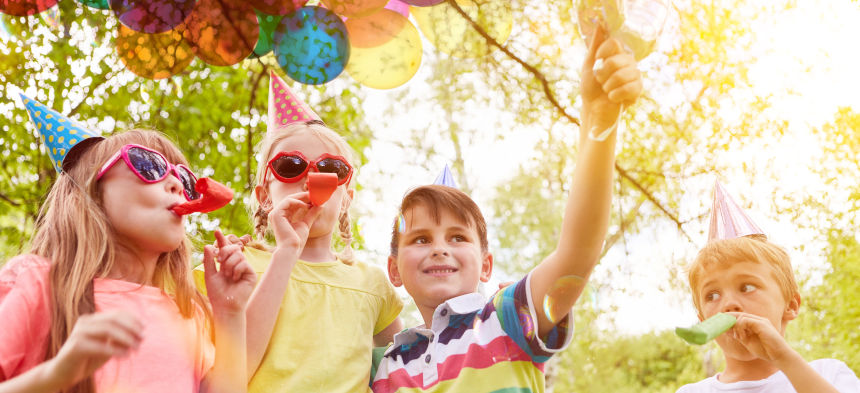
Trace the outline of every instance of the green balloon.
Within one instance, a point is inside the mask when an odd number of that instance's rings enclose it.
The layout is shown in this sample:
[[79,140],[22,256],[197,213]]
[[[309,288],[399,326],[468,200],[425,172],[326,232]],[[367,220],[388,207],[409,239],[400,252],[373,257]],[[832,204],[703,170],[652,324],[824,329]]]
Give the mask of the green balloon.
[[273,35],[275,29],[283,16],[266,14],[255,10],[259,22],[260,30],[258,41],[252,53],[247,57],[253,59],[264,56],[272,51]]
[[92,8],[100,9],[102,10],[106,10],[110,8],[109,0],[78,0],[79,3],[83,4]]

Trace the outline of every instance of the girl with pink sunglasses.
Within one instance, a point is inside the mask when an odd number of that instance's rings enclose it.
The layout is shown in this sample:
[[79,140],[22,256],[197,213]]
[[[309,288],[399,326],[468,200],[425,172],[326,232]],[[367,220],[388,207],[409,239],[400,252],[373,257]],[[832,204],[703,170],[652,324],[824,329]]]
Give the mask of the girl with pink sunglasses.
[[134,130],[102,139],[45,106],[24,98],[25,104],[39,127],[59,175],[42,207],[29,254],[20,255],[7,262],[0,271],[0,392],[246,392],[246,368],[234,366],[245,362],[245,308],[256,278],[239,246],[228,246],[219,232],[220,250],[207,246],[204,251],[205,280],[210,290],[208,299],[195,290],[191,272],[191,249],[182,218],[170,209],[193,198],[195,178],[178,149],[158,132]]

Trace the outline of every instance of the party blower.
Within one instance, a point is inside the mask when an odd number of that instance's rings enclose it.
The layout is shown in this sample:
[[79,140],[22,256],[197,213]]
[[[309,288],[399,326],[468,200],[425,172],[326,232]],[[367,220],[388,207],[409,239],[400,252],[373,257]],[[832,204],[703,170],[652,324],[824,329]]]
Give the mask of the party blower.
[[193,199],[187,202],[173,207],[172,211],[180,216],[196,212],[205,213],[214,211],[226,205],[232,200],[233,196],[232,190],[220,183],[210,178],[200,178],[195,184],[195,191],[200,194],[200,198]]

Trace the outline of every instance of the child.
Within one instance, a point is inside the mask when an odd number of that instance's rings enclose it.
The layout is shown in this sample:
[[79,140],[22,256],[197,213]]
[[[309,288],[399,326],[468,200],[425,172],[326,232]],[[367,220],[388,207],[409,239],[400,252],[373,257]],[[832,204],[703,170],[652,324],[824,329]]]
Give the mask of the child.
[[786,325],[798,315],[801,299],[787,253],[780,247],[770,242],[717,183],[708,244],[700,251],[690,267],[688,279],[700,321],[722,311],[738,318],[735,326],[715,339],[724,353],[726,366],[723,372],[696,383],[683,386],[678,392],[860,392],[860,381],[843,362],[832,359],[820,359],[807,363],[784,339]]
[[[246,369],[232,366],[234,361],[245,362],[245,307],[256,277],[237,246],[226,245],[222,237],[219,252],[208,246],[203,250],[207,284],[212,288],[208,302],[195,289],[191,278],[190,243],[185,234],[183,218],[169,209],[195,197],[193,186],[196,180],[178,149],[159,132],[134,130],[103,139],[56,112],[22,97],[48,148],[49,155],[59,174],[40,213],[30,254],[18,256],[9,261],[0,272],[0,392],[246,392]],[[215,253],[222,266],[215,271]]]
[[[264,272],[250,300],[248,310],[248,337],[249,375],[253,375],[249,385],[250,392],[367,392],[373,344],[384,345],[403,327],[398,317],[402,304],[381,270],[364,263],[353,261],[350,246],[351,236],[348,210],[354,191],[349,188],[354,172],[351,150],[345,140],[322,123],[317,115],[290,91],[283,80],[272,72],[269,111],[269,129],[261,144],[255,191],[258,206],[254,215],[255,233],[261,241],[271,223],[277,247],[271,253],[248,247],[244,251],[257,272]],[[311,171],[337,173],[338,186],[328,201],[320,206],[309,206],[307,175]],[[345,252],[337,256],[332,249],[332,233],[336,228],[346,244]]]
[[[615,145],[615,136],[601,142],[592,136],[614,126],[623,105],[632,103],[642,90],[641,78],[634,59],[616,39],[607,39],[601,29],[592,40],[582,70],[583,119],[579,154],[557,248],[522,280],[499,291],[489,302],[476,292],[479,282],[487,282],[492,272],[494,257],[489,253],[485,221],[478,207],[467,195],[452,187],[437,185],[417,187],[404,197],[394,227],[388,266],[390,280],[396,286],[404,286],[415,302],[426,325],[398,333],[382,358],[372,386],[374,392],[482,392],[521,391],[540,392],[544,390],[543,364],[555,353],[564,348],[571,338],[569,311],[581,293],[585,282],[599,258],[608,224]],[[602,66],[594,67],[595,59],[601,59]]]

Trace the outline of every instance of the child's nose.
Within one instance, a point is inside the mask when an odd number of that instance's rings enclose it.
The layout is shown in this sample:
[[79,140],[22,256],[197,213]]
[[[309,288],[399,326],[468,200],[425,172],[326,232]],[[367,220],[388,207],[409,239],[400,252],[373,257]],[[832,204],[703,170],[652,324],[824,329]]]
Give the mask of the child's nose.
[[722,312],[741,312],[743,311],[741,306],[734,296],[726,294],[724,296],[724,300],[721,309]]
[[184,191],[182,183],[176,175],[170,174],[172,175],[167,176],[164,182],[167,193],[176,193],[184,196]]
[[433,248],[432,252],[432,256],[434,257],[443,256],[449,256],[449,252],[447,248],[443,246],[438,245],[438,242],[437,245]]

